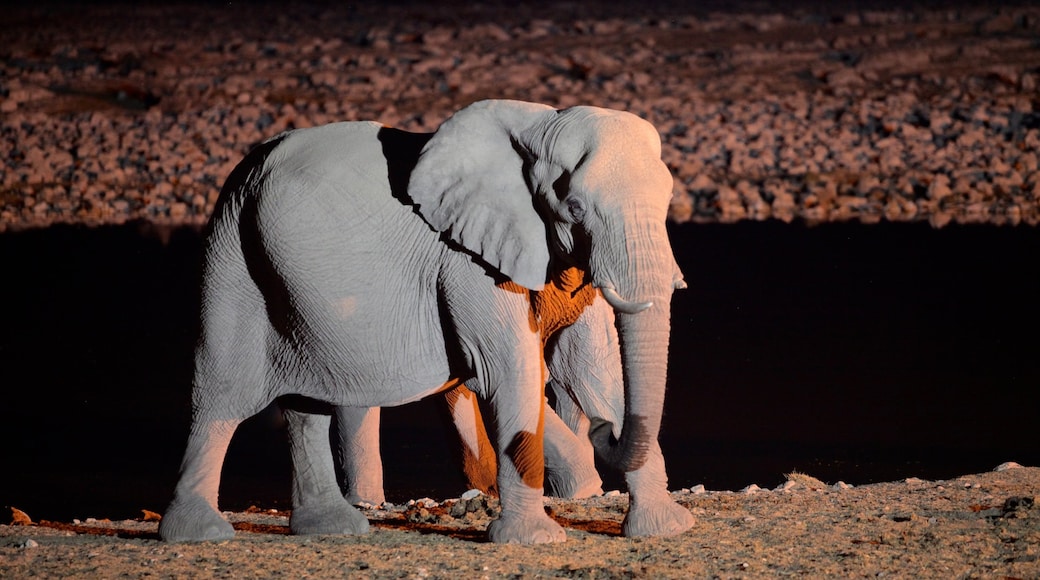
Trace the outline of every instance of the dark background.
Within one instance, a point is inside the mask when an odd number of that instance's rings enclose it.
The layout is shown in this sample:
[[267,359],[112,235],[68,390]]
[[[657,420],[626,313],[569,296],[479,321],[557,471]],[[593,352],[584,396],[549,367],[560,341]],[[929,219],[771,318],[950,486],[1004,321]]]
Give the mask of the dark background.
[[[710,489],[738,489],[752,483],[773,488],[795,469],[831,482],[866,483],[912,476],[935,479],[988,470],[1006,460],[1038,466],[1037,427],[1040,421],[1040,362],[1036,334],[1040,324],[1040,230],[1022,227],[949,226],[938,231],[925,224],[827,224],[813,227],[775,222],[745,223],[671,226],[673,247],[691,288],[675,295],[668,399],[661,437],[673,489],[704,483]],[[189,424],[192,351],[197,329],[201,236],[192,229],[164,230],[141,224],[93,229],[67,226],[0,235],[0,462],[0,505],[14,505],[37,519],[138,516],[141,509],[163,511],[173,487]],[[452,433],[439,400],[429,400],[384,412],[383,447],[388,500],[452,496],[464,491]],[[289,507],[288,451],[276,412],[265,413],[244,424],[235,437],[226,463],[221,496],[222,508]],[[620,486],[618,478],[609,477],[608,488]]]

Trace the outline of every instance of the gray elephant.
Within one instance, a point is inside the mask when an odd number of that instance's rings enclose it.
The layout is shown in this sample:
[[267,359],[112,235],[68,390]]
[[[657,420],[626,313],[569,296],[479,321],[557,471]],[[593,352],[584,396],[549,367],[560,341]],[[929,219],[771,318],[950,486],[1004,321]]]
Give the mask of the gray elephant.
[[[178,483],[158,530],[165,541],[231,538],[233,529],[216,508],[220,470],[236,426],[283,395],[298,395],[339,406],[376,407],[406,403],[466,383],[487,403],[497,456],[501,514],[487,528],[491,541],[528,543],[562,541],[566,533],[542,510],[544,365],[536,295],[572,265],[583,270],[582,282],[598,288],[616,313],[625,383],[624,427],[618,434],[608,422],[593,424],[590,436],[601,458],[624,473],[641,469],[655,447],[663,408],[671,292],[683,283],[664,228],[673,179],[660,158],[660,138],[653,126],[631,114],[590,107],[559,109],[513,101],[482,101],[457,112],[433,134],[414,134],[371,123],[341,123],[285,133],[255,148],[229,176],[212,218],[205,253],[202,294],[202,331],[196,353],[192,422]],[[340,522],[340,532],[365,532],[368,521],[344,500],[328,497],[317,518]],[[297,474],[311,468],[294,459]]]
[[[590,421],[587,415],[612,422],[619,429],[623,424],[624,400],[621,359],[612,310],[596,292],[589,292],[591,300],[574,322],[546,338],[545,358],[550,378],[547,388],[553,392],[555,409],[547,405],[544,411],[545,493],[559,497],[582,498],[602,493],[601,480],[595,466],[594,451],[588,436]],[[339,449],[347,500],[354,504],[362,503],[381,504],[385,500],[378,440],[379,410],[339,407],[334,416],[340,441]],[[621,528],[626,536],[671,535],[688,530],[695,522],[689,511],[672,501],[667,492],[667,479],[660,447],[654,446],[644,467],[624,474],[636,509],[629,511]],[[486,433],[474,393],[464,386],[447,392],[449,408],[462,445],[465,472],[470,485],[487,493],[495,493],[496,458]],[[328,453],[328,421],[315,418],[306,427],[313,430],[304,446],[307,453]],[[294,486],[294,507],[323,504],[320,495],[311,496],[321,485],[308,484]],[[334,476],[329,473],[319,475],[313,469],[304,476],[330,481]],[[294,525],[294,532],[323,531],[299,529]],[[543,326],[559,326],[543,319]],[[307,464],[322,465],[318,460],[312,460]]]

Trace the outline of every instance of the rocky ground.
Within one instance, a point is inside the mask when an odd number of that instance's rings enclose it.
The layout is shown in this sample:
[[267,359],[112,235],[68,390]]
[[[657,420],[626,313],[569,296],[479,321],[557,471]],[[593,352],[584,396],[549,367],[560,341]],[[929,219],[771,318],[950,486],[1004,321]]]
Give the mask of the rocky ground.
[[31,516],[17,513],[22,525],[0,525],[0,577],[127,578],[241,577],[502,578],[773,578],[777,577],[1040,578],[1040,469],[1006,464],[991,472],[935,482],[916,479],[857,487],[826,484],[804,474],[793,474],[776,490],[749,488],[739,492],[678,491],[672,495],[695,514],[699,523],[690,531],[674,538],[630,539],[618,537],[627,496],[617,493],[582,501],[546,499],[546,508],[569,532],[563,544],[532,546],[486,544],[482,531],[497,509],[497,502],[482,497],[365,509],[374,530],[365,536],[289,536],[287,513],[257,509],[228,515],[238,531],[233,541],[197,544],[167,544],[157,540],[157,514],[145,512],[140,520],[119,521],[97,520],[27,523]]
[[559,4],[438,3],[427,7],[344,8],[336,4],[251,4],[248,9],[223,3],[160,6],[111,3],[86,9],[45,2],[6,11],[0,42],[0,231],[67,222],[98,224],[138,219],[167,224],[204,223],[226,174],[250,147],[284,129],[352,119],[374,120],[411,130],[432,130],[453,111],[483,97],[515,98],[563,106],[586,103],[634,111],[656,124],[664,140],[664,157],[675,176],[674,220],[922,220],[1035,225],[1040,219],[1040,98],[1040,10],[1035,5],[943,3],[941,9],[889,9],[878,3],[699,3],[696,9],[658,1],[627,9],[591,2]]

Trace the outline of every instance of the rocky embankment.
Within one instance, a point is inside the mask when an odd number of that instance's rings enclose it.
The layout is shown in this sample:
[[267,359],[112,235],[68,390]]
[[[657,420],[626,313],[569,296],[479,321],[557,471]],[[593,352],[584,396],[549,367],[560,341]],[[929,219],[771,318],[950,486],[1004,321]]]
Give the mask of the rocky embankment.
[[364,9],[298,7],[289,13],[277,4],[241,8],[217,5],[7,9],[0,44],[0,231],[60,223],[106,224],[138,219],[165,224],[200,224],[208,217],[225,176],[251,146],[285,129],[353,119],[374,120],[409,130],[433,130],[449,113],[479,98],[515,98],[561,106],[591,104],[629,110],[652,120],[662,133],[664,158],[676,178],[671,218],[678,222],[777,218],[785,221],[884,220],[1036,225],[1040,219],[1040,8],[1014,5],[931,10],[856,10],[842,13],[793,8],[774,13],[696,12],[659,7],[636,14],[562,8],[504,10],[494,5]]

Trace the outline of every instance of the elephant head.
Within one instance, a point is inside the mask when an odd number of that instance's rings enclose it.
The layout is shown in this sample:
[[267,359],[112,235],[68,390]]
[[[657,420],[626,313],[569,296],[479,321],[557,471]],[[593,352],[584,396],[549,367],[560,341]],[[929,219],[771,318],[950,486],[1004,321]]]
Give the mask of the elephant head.
[[602,458],[623,472],[640,468],[660,428],[666,377],[670,297],[674,288],[684,286],[668,242],[665,221],[674,180],[661,159],[660,136],[652,125],[632,114],[588,106],[557,110],[546,106],[512,101],[482,101],[461,110],[443,124],[423,148],[408,185],[408,195],[428,224],[482,259],[512,281],[531,290],[541,290],[549,276],[573,264],[586,272],[586,281],[599,288],[616,313],[622,356],[625,390],[624,426],[617,437],[609,423],[594,427],[593,440]]

